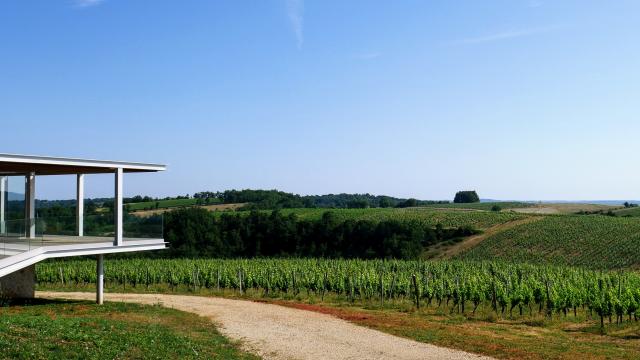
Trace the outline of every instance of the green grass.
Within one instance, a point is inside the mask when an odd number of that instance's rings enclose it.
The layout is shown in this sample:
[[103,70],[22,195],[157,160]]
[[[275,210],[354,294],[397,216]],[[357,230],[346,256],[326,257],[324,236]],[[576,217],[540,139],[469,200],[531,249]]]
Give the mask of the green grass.
[[177,207],[188,206],[193,206],[197,204],[197,199],[176,199],[172,200],[163,200],[147,202],[131,203],[125,205],[128,211],[135,211],[149,209],[155,209],[157,204],[160,209]]
[[482,202],[480,203],[470,203],[464,204],[460,203],[438,204],[434,204],[423,206],[429,208],[458,209],[481,210],[490,211],[494,205],[497,205],[503,209],[503,210],[519,208],[525,208],[534,206],[535,204],[531,203],[521,202]]
[[0,359],[185,359],[208,358],[231,359],[253,359],[257,358],[239,350],[237,346],[226,339],[216,330],[210,321],[195,315],[157,306],[149,306],[121,303],[107,303],[101,307],[87,302],[59,301],[37,301],[29,305],[14,305],[0,308]]
[[484,229],[507,222],[524,218],[527,216],[525,215],[509,212],[496,212],[444,210],[438,210],[426,208],[405,208],[401,209],[389,208],[373,208],[369,209],[287,209],[281,210],[283,214],[295,213],[299,218],[313,220],[320,219],[325,212],[330,211],[334,213],[339,219],[344,220],[350,219],[357,220],[364,220],[381,221],[394,219],[411,221],[416,220],[421,222],[428,226],[433,226],[440,224],[447,228],[455,228],[463,226],[469,226],[479,229]]
[[622,217],[626,216],[633,217],[640,217],[640,207],[636,207],[632,208],[625,208],[613,211],[617,216],[622,216]]
[[546,217],[540,220],[515,227],[489,237],[477,246],[458,256],[462,259],[501,259],[518,262],[526,262],[542,264],[556,264],[580,266],[599,269],[640,268],[640,218],[627,218],[596,215],[561,215]]

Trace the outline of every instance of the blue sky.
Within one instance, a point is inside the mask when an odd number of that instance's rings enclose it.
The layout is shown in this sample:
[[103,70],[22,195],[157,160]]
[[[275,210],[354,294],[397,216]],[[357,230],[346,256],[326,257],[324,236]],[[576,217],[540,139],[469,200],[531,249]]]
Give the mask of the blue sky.
[[[0,119],[4,136],[0,152],[53,155],[169,163],[167,174],[127,176],[124,193],[160,196],[236,188],[274,188],[302,194],[362,192],[428,199],[450,199],[458,189],[476,189],[484,199],[640,199],[640,171],[634,166],[640,146],[636,138],[640,130],[640,50],[637,1],[338,1],[268,0],[260,1],[8,0],[0,3]],[[73,178],[41,178],[39,198],[73,197]],[[90,177],[87,194],[94,196],[110,195],[109,177]]]

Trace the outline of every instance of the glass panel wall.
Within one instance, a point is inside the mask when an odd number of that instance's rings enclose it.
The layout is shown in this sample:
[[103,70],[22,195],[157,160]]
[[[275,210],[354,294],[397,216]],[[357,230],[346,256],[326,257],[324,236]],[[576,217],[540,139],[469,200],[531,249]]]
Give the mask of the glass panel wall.
[[25,183],[26,179],[25,176],[8,176],[7,179],[6,199],[5,216],[5,221],[14,220],[20,220],[25,218]]
[[0,199],[4,204],[0,208],[0,258],[14,255],[37,248],[42,245],[42,238],[41,234],[36,233],[35,238],[27,238],[28,227],[25,218],[25,187],[26,177],[22,175],[5,176],[3,187],[0,186],[4,191]]

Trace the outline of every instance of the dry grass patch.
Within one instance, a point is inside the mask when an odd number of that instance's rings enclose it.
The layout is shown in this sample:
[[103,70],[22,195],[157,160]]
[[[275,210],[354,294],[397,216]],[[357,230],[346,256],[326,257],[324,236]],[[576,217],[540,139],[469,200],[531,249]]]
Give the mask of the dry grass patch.
[[[419,311],[400,309],[368,309],[363,307],[340,304],[312,304],[283,300],[259,300],[299,309],[318,312],[331,315],[353,323],[406,338],[441,346],[507,359],[574,359],[579,358],[584,360],[599,359],[640,359],[640,341],[633,337],[638,336],[640,329],[639,325],[623,326],[618,330],[614,329],[607,335],[601,335],[594,331],[595,322],[579,323],[552,321],[542,318],[537,322],[497,319],[493,322],[482,320],[487,315],[479,314],[475,317],[453,314],[445,315],[437,309],[424,309]],[[531,326],[526,323],[536,324]]]

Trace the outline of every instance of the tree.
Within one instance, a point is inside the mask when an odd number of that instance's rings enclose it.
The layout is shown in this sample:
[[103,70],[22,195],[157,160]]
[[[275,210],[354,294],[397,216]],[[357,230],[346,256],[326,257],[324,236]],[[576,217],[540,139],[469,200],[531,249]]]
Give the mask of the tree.
[[415,207],[418,205],[418,201],[415,199],[411,198],[406,200],[405,201],[398,204],[397,207],[400,208]]
[[369,208],[370,206],[369,201],[366,199],[359,199],[355,200],[352,200],[347,203],[347,208],[356,209],[360,209]]
[[480,202],[480,199],[476,191],[461,191],[457,192],[454,199],[454,203],[475,203]]
[[503,209],[500,206],[496,204],[497,205],[493,205],[491,209],[491,211],[498,212],[499,212]]
[[388,208],[393,206],[393,201],[388,197],[381,197],[380,201],[379,202],[379,207],[382,208]]

